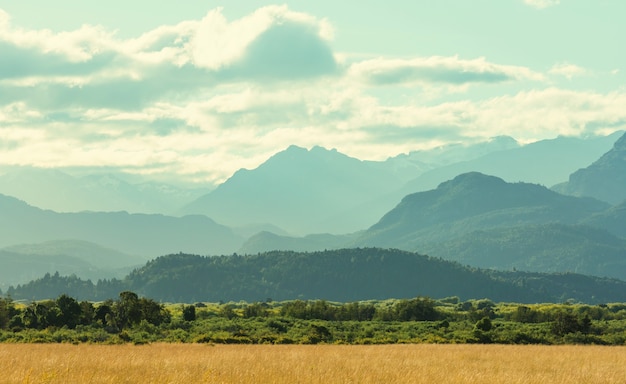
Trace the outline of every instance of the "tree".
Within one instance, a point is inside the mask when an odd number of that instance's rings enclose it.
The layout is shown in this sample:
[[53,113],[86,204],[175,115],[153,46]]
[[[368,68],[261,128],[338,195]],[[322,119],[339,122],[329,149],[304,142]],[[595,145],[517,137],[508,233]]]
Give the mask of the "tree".
[[577,318],[574,314],[563,311],[556,312],[551,329],[555,335],[562,336],[569,333],[573,333],[578,332],[583,330]]
[[222,305],[219,311],[219,315],[228,319],[232,319],[236,317],[237,316],[234,310],[232,305],[228,304],[224,304],[226,305]]
[[151,299],[145,298],[140,298],[138,303],[140,310],[140,316],[139,321],[144,320],[151,324],[155,325],[159,325],[165,322],[169,322],[170,318],[170,314],[165,309],[162,305]]
[[57,325],[62,326],[66,326],[71,329],[75,328],[79,321],[82,313],[80,304],[73,298],[65,294],[63,294],[57,298],[56,305],[60,312],[60,314],[57,320]]
[[93,323],[95,319],[95,309],[92,303],[87,301],[83,301],[79,303],[81,312],[79,319],[79,324],[84,325],[89,325]]
[[396,320],[403,321],[428,321],[437,320],[439,316],[434,306],[434,301],[428,298],[423,297],[419,297],[411,300],[402,300],[395,304],[394,309]]
[[14,310],[14,308],[11,299],[0,298],[0,329],[5,329],[7,326]]
[[538,322],[539,315],[538,312],[526,306],[521,305],[517,307],[515,314],[513,314],[512,319],[514,321],[524,323],[533,323]]
[[122,329],[138,323],[141,321],[142,315],[141,307],[138,296],[136,293],[129,291],[124,291],[119,294],[119,300],[114,307],[114,312],[116,324],[119,329]]
[[483,317],[483,318],[477,321],[475,325],[475,329],[477,329],[481,331],[486,332],[490,331],[492,328],[492,323],[490,318],[488,317]]
[[254,303],[252,304],[246,305],[243,310],[243,318],[263,317],[267,317],[268,313],[266,309],[264,304],[258,303]]
[[114,304],[112,300],[109,299],[101,304],[95,309],[94,320],[99,322],[103,325],[107,325],[107,316],[110,318],[114,318],[113,308]]
[[195,321],[196,319],[196,308],[193,304],[189,306],[183,306],[182,314],[183,316],[183,320],[186,321]]

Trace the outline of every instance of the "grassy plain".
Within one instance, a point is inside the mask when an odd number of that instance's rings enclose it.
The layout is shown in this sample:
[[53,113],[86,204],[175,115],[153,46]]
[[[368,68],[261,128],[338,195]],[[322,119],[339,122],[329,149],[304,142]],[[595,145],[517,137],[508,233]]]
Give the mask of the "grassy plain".
[[113,345],[29,344],[0,344],[0,383],[348,383],[538,383],[623,383],[626,376],[626,347],[582,346],[447,345],[420,344],[410,345],[346,346],[342,345],[222,345],[190,344]]

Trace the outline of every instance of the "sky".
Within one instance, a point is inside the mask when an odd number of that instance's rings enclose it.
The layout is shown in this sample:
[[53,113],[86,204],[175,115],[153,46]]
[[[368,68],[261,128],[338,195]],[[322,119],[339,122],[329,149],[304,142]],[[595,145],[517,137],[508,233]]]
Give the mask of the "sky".
[[68,169],[101,169],[138,174],[157,179],[212,184],[222,182],[240,168],[254,168],[273,154],[293,145],[309,148],[318,145],[361,159],[380,160],[403,153],[453,143],[469,143],[508,134],[524,143],[561,136],[603,135],[626,129],[626,53],[624,47],[626,4],[623,0],[484,0],[290,1],[280,3],[252,0],[159,2],[140,0],[55,0],[0,0],[0,167],[23,166]]

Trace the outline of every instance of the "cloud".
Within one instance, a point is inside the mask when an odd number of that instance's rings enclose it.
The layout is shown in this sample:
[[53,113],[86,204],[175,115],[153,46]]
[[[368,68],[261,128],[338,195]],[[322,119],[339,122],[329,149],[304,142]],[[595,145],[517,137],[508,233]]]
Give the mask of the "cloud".
[[[158,27],[135,38],[122,39],[100,27],[87,26],[65,33],[16,28],[4,12],[0,17],[0,163],[52,167],[99,167],[146,174],[167,174],[193,181],[220,182],[240,168],[253,168],[278,151],[292,144],[308,147],[319,145],[365,159],[384,159],[395,154],[454,141],[471,140],[507,134],[523,141],[626,129],[626,94],[623,89],[608,93],[550,88],[543,74],[527,67],[494,63],[484,58],[435,57],[365,59],[353,56],[345,63],[337,61],[331,45],[332,28],[325,20],[272,5],[236,20],[227,20],[220,9],[209,11],[204,18]],[[554,66],[545,75],[565,76],[574,80],[586,70],[565,62]]]
[[544,9],[550,7],[555,6],[560,4],[560,0],[524,0],[525,4],[538,9]]
[[434,56],[426,58],[417,58],[408,60],[396,59],[376,59],[363,61],[352,65],[349,70],[351,75],[370,85],[412,85],[422,83],[440,83],[459,86],[474,83],[498,83],[522,79],[531,80],[542,80],[543,76],[524,67],[501,65],[490,63],[483,58],[468,60],[460,60],[457,56],[449,57]]
[[550,74],[558,75],[563,76],[570,80],[574,77],[583,75],[587,74],[587,70],[583,68],[573,64],[565,63],[561,63],[559,64],[555,64],[549,71]]
[[326,42],[322,41],[313,29],[305,28],[292,22],[287,22],[269,29],[257,37],[248,47],[242,58],[224,73],[237,77],[264,79],[280,79],[285,78],[290,79],[311,78],[324,75],[334,74],[338,69],[332,51]]
[[190,97],[201,89],[234,82],[249,81],[262,83],[306,79],[335,74],[338,68],[328,41],[332,34],[328,23],[308,15],[290,11],[286,6],[263,7],[250,15],[232,22],[227,21],[219,9],[208,12],[202,20],[182,22],[176,25],[159,27],[135,39],[120,40],[102,28],[86,25],[76,31],[56,33],[46,30],[29,30],[13,27],[5,12],[0,17],[0,53],[3,59],[0,63],[0,103],[23,101],[42,108],[71,107],[139,108],[151,102],[176,97]]
[[201,67],[215,71],[220,78],[271,80],[310,78],[333,73],[338,69],[328,41],[332,36],[332,29],[325,20],[318,20],[308,15],[291,11],[285,6],[269,6],[260,9],[248,16],[230,23],[222,16],[220,8],[208,13],[201,23],[193,42],[193,55],[194,63]]
[[228,86],[200,96],[190,103],[159,102],[145,108],[126,112],[115,109],[66,110],[67,115],[56,118],[51,114],[42,114],[23,103],[17,103],[0,109],[0,117],[5,123],[0,131],[0,164],[12,164],[67,167],[84,166],[115,167],[137,173],[174,173],[187,180],[222,181],[239,168],[254,168],[272,154],[292,144],[308,147],[322,145],[364,159],[382,159],[395,154],[452,141],[473,140],[506,134],[527,142],[562,135],[582,135],[626,129],[625,92],[602,93],[573,91],[552,88],[519,92],[511,95],[481,99],[440,102],[429,105],[408,102],[389,105],[385,100],[364,93],[347,82],[328,79],[322,84],[286,89],[255,86]]

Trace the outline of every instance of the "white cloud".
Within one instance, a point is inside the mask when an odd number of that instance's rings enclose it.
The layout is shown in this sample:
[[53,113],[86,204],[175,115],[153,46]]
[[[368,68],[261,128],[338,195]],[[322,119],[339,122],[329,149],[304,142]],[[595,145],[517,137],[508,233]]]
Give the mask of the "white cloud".
[[[120,105],[127,99],[130,106],[165,97],[172,93],[195,92],[202,87],[213,87],[217,84],[230,82],[305,79],[334,72],[336,65],[327,40],[331,35],[327,22],[308,15],[290,11],[286,6],[268,6],[260,9],[246,17],[230,22],[223,16],[220,9],[211,11],[200,21],[185,21],[173,26],[161,26],[135,39],[121,40],[101,27],[86,25],[75,31],[57,33],[47,30],[27,30],[11,26],[7,13],[1,15],[0,44],[4,59],[0,63],[0,87],[9,86],[4,93],[18,97],[34,99],[33,94],[44,95],[49,106],[54,99],[86,104],[108,102],[110,106]],[[105,102],[102,96],[112,93],[112,86],[124,91]]]
[[458,56],[448,57],[433,56],[424,58],[416,58],[408,60],[379,58],[355,63],[348,69],[351,75],[369,84],[376,85],[395,85],[399,84],[412,85],[419,83],[441,83],[460,86],[471,83],[498,83],[515,80],[531,80],[540,81],[544,79],[542,75],[524,67],[490,63],[484,58],[469,60],[458,59]]
[[579,66],[573,64],[565,63],[561,63],[559,64],[555,64],[549,71],[550,74],[558,75],[563,76],[570,80],[575,77],[587,74],[587,70]]
[[524,0],[525,4],[538,9],[544,9],[553,6],[555,6],[560,4],[560,0]]
[[[472,101],[468,100],[423,105],[413,104],[384,105],[383,100],[361,93],[357,87],[329,82],[322,89],[315,87],[288,90],[251,88],[218,92],[212,97],[187,104],[161,103],[133,112],[97,109],[76,112],[76,122],[35,115],[30,118],[19,117],[29,109],[22,104],[0,110],[0,115],[14,122],[1,128],[0,141],[7,143],[0,156],[0,163],[47,166],[108,166],[144,173],[174,172],[189,180],[221,181],[241,167],[253,168],[272,154],[292,144],[308,147],[320,145],[366,159],[382,159],[395,154],[442,143],[470,138],[485,138],[504,134],[513,136],[523,141],[551,138],[557,135],[578,135],[626,128],[626,93],[615,92],[607,94],[569,91],[552,88]],[[153,126],[162,120],[173,120],[179,127],[163,133]],[[270,114],[272,119],[267,120],[265,114]]]

